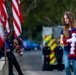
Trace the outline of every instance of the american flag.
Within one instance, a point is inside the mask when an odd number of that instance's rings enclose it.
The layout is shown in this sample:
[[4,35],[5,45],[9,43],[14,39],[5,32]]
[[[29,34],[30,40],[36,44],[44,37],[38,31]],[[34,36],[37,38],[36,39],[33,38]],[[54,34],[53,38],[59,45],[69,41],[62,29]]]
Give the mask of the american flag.
[[12,6],[13,18],[14,31],[14,35],[15,37],[20,35],[22,32],[21,24],[23,21],[22,13],[20,5],[20,0],[12,0]]
[[4,26],[0,25],[0,49],[1,51],[4,45],[4,38],[3,27]]
[[5,0],[0,0],[0,24],[5,27],[6,27],[7,32],[8,32],[9,34],[10,30],[8,19],[8,16],[5,4]]

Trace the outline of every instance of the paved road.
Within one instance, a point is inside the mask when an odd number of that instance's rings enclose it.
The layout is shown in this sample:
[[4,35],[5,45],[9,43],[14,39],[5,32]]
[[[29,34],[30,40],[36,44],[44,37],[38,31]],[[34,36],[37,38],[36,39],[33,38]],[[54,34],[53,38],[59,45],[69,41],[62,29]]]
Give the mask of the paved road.
[[16,56],[23,70],[30,71],[41,71],[42,67],[42,56],[41,51],[27,51],[29,52],[24,52],[23,56],[21,57],[16,54]]
[[41,71],[28,71],[27,70],[26,75],[65,75],[65,72],[59,72],[55,70],[53,71],[43,71],[45,72]]
[[[15,54],[17,58],[17,60],[18,60],[22,70],[24,74],[25,75],[65,75],[65,71],[63,70],[64,71],[59,71],[55,69],[56,70],[50,71],[42,71],[42,55],[41,51],[31,51],[29,52],[24,52],[23,56],[21,57],[16,54]],[[14,68],[15,75],[18,75],[16,70]]]

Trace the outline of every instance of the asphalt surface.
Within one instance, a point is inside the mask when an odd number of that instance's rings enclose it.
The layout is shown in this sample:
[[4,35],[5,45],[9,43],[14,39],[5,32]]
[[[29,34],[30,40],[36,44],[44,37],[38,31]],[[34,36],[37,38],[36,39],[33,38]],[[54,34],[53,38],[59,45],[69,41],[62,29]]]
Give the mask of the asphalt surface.
[[[24,56],[19,56],[16,52],[15,54],[18,61],[20,65],[22,72],[23,70],[24,75],[66,75],[64,69],[63,71],[59,71],[56,69],[55,69],[52,71],[42,71],[42,52],[40,51],[26,51],[28,52],[25,51],[23,55]],[[15,75],[19,75],[18,74],[15,68],[14,67],[14,71]],[[73,72],[72,73],[73,75]]]
[[[52,71],[23,71],[24,75],[66,75],[65,72],[66,71],[60,71],[54,70]],[[16,71],[15,74],[16,75],[18,75]],[[73,73],[72,71],[72,75],[75,75]]]

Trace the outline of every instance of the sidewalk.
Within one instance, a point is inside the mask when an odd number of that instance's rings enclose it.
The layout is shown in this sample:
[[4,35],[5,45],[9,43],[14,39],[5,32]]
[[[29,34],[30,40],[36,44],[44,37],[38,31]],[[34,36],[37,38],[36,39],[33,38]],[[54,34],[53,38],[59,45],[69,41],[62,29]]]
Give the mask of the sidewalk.
[[[65,71],[63,70],[64,71],[59,71],[56,70],[52,71],[27,71],[23,72],[24,74],[25,75],[65,75]],[[19,75],[17,74],[15,73],[15,75]],[[73,75],[73,72],[72,73]]]
[[26,75],[65,75],[65,72],[52,71],[26,71]]
[[[60,71],[54,70],[56,71],[27,71],[26,70],[25,75],[65,75],[65,71]],[[73,71],[72,74],[73,75]]]
[[65,72],[64,71],[58,72],[60,71],[27,71],[26,70],[25,75],[65,75]]

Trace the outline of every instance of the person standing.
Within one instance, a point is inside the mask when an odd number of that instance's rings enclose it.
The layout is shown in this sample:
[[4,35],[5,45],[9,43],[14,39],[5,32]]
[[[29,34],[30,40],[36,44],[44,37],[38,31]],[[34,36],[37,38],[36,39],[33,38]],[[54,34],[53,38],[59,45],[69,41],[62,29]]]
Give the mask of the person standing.
[[8,71],[9,69],[9,74],[7,75],[14,75],[13,71],[13,67],[14,65],[19,75],[23,75],[22,71],[21,70],[20,66],[14,54],[13,55],[13,51],[14,49],[13,44],[9,38],[8,37],[8,33],[6,32],[4,32],[5,44],[6,49],[6,53],[8,60],[8,65],[9,67]]
[[44,45],[42,52],[44,57],[44,61],[43,64],[44,62],[43,67],[44,70],[49,70],[49,66],[50,56],[49,58],[50,52],[50,46],[49,48],[47,43],[45,43],[45,47]]
[[[64,46],[63,49],[63,58],[64,64],[66,75],[73,75],[71,73],[70,66],[71,64],[70,65],[70,60],[68,59],[68,55],[70,52],[70,44],[65,44],[64,43],[64,40],[67,38],[71,37],[71,34],[70,33],[73,28],[75,28],[75,21],[74,14],[72,12],[68,11],[64,13],[63,18],[64,25],[62,29],[61,28],[60,40],[60,44],[64,44]],[[76,75],[76,60],[72,60],[72,64],[74,75]]]
[[15,37],[14,42],[14,48],[19,55],[22,56],[23,54],[24,47],[23,46],[22,42],[22,38],[18,37]]
[[63,69],[63,63],[62,65],[63,61],[62,62],[63,58],[63,49],[60,44],[60,42],[57,38],[57,43],[56,41],[57,45],[55,49],[55,53],[57,62],[57,67],[58,71],[62,71]]

